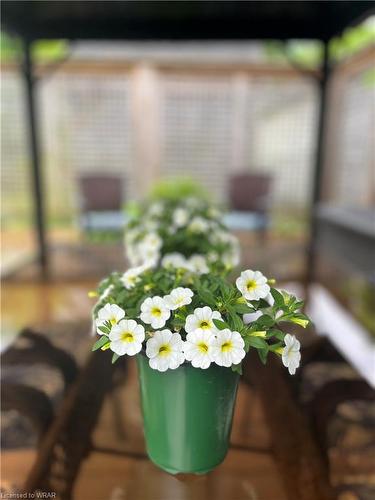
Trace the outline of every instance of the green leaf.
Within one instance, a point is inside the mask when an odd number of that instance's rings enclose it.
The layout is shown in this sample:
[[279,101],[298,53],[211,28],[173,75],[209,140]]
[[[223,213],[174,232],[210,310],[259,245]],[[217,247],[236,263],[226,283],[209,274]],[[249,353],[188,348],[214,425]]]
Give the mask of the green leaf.
[[111,329],[105,326],[100,326],[98,329],[102,332],[107,335],[108,334],[110,333]]
[[267,333],[267,338],[274,337],[282,341],[284,340],[285,334],[284,332],[278,329],[269,329]]
[[239,314],[245,314],[249,313],[254,312],[254,308],[251,307],[251,306],[244,304],[236,304],[232,306],[235,312]]
[[233,291],[232,287],[223,281],[221,281],[220,284],[220,289],[222,294],[225,301],[229,299],[231,296]]
[[92,351],[95,351],[99,349],[105,345],[105,344],[110,343],[110,341],[106,335],[102,335],[101,338],[96,341],[92,348]]
[[230,327],[225,321],[217,319],[213,319],[213,322],[215,325],[219,330],[230,329]]
[[214,307],[216,307],[216,302],[215,298],[209,291],[202,288],[201,288],[199,289],[198,290],[198,294],[201,299],[208,305]]
[[268,349],[258,349],[258,354],[261,361],[264,365],[266,364],[267,360],[268,353]]
[[295,302],[293,306],[294,310],[298,310],[302,308],[304,305],[304,301],[303,300]]
[[259,337],[255,337],[247,336],[246,339],[246,341],[249,345],[258,349],[267,349],[268,351],[268,345],[266,341]]
[[287,308],[292,308],[294,304],[295,304],[297,299],[292,295],[286,292],[287,291],[282,291],[282,292],[284,299],[284,303],[289,307]]
[[237,373],[241,375],[242,375],[242,363],[238,363],[240,364],[233,364],[231,367],[232,371]]
[[266,309],[271,307],[269,303],[264,299],[260,299],[258,302],[257,310],[258,309]]
[[274,299],[275,303],[274,305],[275,305],[280,308],[284,306],[284,298],[282,294],[277,290],[275,288],[271,288],[271,294]]
[[113,364],[118,360],[119,356],[118,354],[114,353],[112,357],[112,364]]
[[259,326],[266,327],[271,327],[275,324],[275,320],[270,316],[266,314],[257,319],[255,323]]
[[136,317],[139,310],[138,308],[128,308],[126,309],[127,317],[134,318]]
[[232,323],[232,330],[234,330],[240,332],[244,329],[244,324],[242,320],[232,309],[230,312],[230,319]]
[[238,315],[235,310],[232,306],[227,306],[227,307],[232,324],[232,329],[236,330],[237,332],[241,332],[244,328],[244,324],[242,320]]

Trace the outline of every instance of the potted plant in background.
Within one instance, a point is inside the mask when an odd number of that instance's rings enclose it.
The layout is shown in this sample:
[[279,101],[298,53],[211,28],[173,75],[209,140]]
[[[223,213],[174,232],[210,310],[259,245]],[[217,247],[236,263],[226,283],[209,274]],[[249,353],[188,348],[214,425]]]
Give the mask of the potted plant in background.
[[213,269],[222,272],[230,270],[239,264],[240,256],[240,247],[237,238],[231,234],[222,222],[222,213],[212,203],[208,202],[201,190],[194,184],[181,182],[174,183],[162,183],[146,202],[136,207],[125,229],[125,247],[127,258],[133,267],[147,263],[156,264],[168,267],[185,268],[197,273],[206,273]]
[[[306,327],[309,321],[300,311],[303,303],[284,291],[278,291],[260,271],[244,270],[233,285],[218,273],[198,274],[185,267],[152,268],[147,265],[129,270],[123,274],[113,273],[100,284],[98,290],[100,298],[94,309],[94,316],[97,332],[100,336],[92,349],[112,349],[114,363],[121,355],[136,356],[139,374],[146,443],[150,459],[161,468],[171,473],[206,473],[222,462],[227,453],[237,388],[243,360],[251,349],[255,349],[264,364],[269,354],[279,356],[292,375],[300,363],[299,341],[292,335],[287,334],[278,325],[290,322]],[[250,321],[244,322],[243,315],[252,314]]]

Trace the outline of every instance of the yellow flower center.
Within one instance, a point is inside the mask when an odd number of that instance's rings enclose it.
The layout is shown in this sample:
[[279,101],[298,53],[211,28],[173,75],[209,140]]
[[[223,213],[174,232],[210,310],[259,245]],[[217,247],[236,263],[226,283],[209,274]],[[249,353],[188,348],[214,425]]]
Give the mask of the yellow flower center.
[[229,342],[224,342],[221,346],[221,351],[223,352],[227,352],[231,350],[233,346],[232,343],[233,342],[227,341]]
[[199,328],[205,329],[209,329],[211,325],[210,324],[208,321],[204,320],[202,321],[201,321],[199,325],[201,327]]
[[164,344],[159,347],[159,354],[162,356],[164,356],[171,352],[171,349],[169,344]]
[[247,291],[250,291],[256,288],[257,286],[257,284],[255,280],[250,280],[246,283],[246,287]]
[[113,325],[117,324],[117,320],[113,317],[109,320],[111,324],[112,325]]
[[198,347],[201,352],[206,353],[208,352],[208,345],[206,343],[202,342],[198,344]]
[[152,308],[151,313],[153,316],[160,317],[161,315],[161,309],[157,307],[153,307],[155,308]]
[[126,342],[130,343],[134,341],[134,335],[132,333],[128,332],[123,332],[121,335],[121,340],[124,342]]

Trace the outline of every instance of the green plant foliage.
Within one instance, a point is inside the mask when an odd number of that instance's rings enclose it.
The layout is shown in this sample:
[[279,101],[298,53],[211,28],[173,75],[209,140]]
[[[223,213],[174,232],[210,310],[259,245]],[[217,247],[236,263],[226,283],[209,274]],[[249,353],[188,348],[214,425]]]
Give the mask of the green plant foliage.
[[[321,65],[323,54],[323,47],[321,42],[317,41],[309,41],[291,40],[286,43],[275,41],[269,41],[264,44],[265,55],[273,62],[287,62],[288,59],[298,66],[308,69],[316,69]],[[360,25],[346,29],[341,36],[333,38],[329,44],[329,50],[330,58],[334,61],[340,61],[354,55],[364,49],[374,44],[375,40],[375,25],[372,17]]]
[[[45,63],[56,62],[64,58],[68,53],[68,43],[64,40],[40,40],[33,43],[32,48],[32,57],[36,63]],[[3,31],[0,31],[0,44],[1,62],[16,62],[20,60],[22,56],[22,44],[20,39],[16,37],[12,37]]]
[[170,178],[162,180],[154,185],[150,193],[150,197],[155,200],[169,200],[177,202],[185,198],[190,197],[199,198],[203,200],[209,200],[209,193],[202,186],[202,185],[196,182],[191,177],[179,177],[177,178]]

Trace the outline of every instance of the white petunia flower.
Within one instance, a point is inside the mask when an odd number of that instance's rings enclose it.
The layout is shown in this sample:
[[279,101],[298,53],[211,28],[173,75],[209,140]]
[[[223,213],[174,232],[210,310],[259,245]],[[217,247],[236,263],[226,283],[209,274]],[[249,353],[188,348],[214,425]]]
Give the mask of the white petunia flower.
[[109,335],[110,343],[110,349],[120,356],[126,354],[131,356],[136,354],[142,350],[142,343],[145,338],[145,332],[143,326],[138,324],[133,319],[123,319],[118,324],[113,327]]
[[222,258],[221,258],[224,265],[229,268],[233,268],[239,265],[241,257],[239,249],[238,250],[232,249],[223,254]]
[[181,207],[178,208],[177,207],[173,213],[173,214],[172,218],[174,226],[179,227],[177,228],[182,227],[186,225],[188,223],[189,219],[189,211]]
[[198,368],[207,369],[213,360],[212,355],[213,345],[215,340],[215,336],[210,330],[203,330],[196,330],[187,334],[183,349],[184,349],[185,359],[191,362],[193,367]]
[[208,214],[210,218],[215,219],[216,219],[220,218],[221,214],[219,210],[215,207],[210,207],[208,210]]
[[193,272],[199,274],[205,274],[209,272],[209,268],[208,268],[206,260],[203,255],[195,254],[189,258],[187,262],[188,264],[188,268]]
[[187,261],[183,254],[176,252],[175,252],[164,255],[161,261],[161,265],[165,268],[184,268],[184,269],[188,267]]
[[263,315],[263,312],[259,310],[253,312],[247,313],[243,315],[243,321],[245,325],[248,325],[252,323],[253,322],[257,321],[257,319]]
[[244,340],[238,332],[234,331],[233,332],[228,329],[224,329],[217,332],[215,341],[214,341],[212,349],[212,355],[214,362],[220,366],[229,367],[233,364],[239,364],[245,356],[244,344]]
[[265,298],[265,300],[269,303],[271,307],[274,305],[274,301],[275,302],[273,297],[271,293],[269,293]]
[[105,326],[105,322],[109,322],[112,326],[116,325],[125,315],[125,311],[117,305],[108,303],[102,308],[98,312],[97,318],[95,322],[97,331],[101,336],[104,333],[98,327]]
[[143,258],[139,251],[138,246],[137,244],[128,244],[126,247],[126,256],[129,261],[131,266],[135,267],[141,264],[144,259]]
[[155,332],[152,338],[149,339],[146,344],[146,354],[149,358],[149,363],[150,367],[161,372],[163,372],[169,369],[176,369],[184,362],[185,358],[183,351],[183,346],[184,344],[179,333],[173,333],[167,329]]
[[211,251],[207,253],[207,260],[208,262],[213,263],[219,259],[219,254],[215,251]]
[[195,233],[202,233],[206,232],[209,228],[209,222],[205,219],[203,217],[197,216],[193,218],[188,227],[190,231],[194,232]]
[[160,257],[160,249],[162,245],[162,240],[159,235],[155,232],[151,232],[144,237],[138,244],[138,252],[142,259],[142,263],[148,262],[155,266]]
[[142,265],[143,266],[139,266],[128,269],[123,275],[120,279],[120,280],[124,285],[126,289],[130,289],[134,287],[140,280],[139,276],[148,268],[148,266]]
[[236,281],[236,285],[238,289],[247,300],[258,300],[267,297],[270,292],[270,288],[267,282],[267,278],[259,271],[246,270],[242,272],[240,276]]
[[218,243],[216,242],[223,243],[232,243],[238,239],[233,235],[227,231],[225,231],[220,228],[218,228],[211,232],[210,233],[209,238],[212,243]]
[[229,246],[229,248],[224,254],[222,258],[224,265],[228,266],[229,267],[235,267],[239,265],[241,256],[241,251],[239,242],[237,238],[230,234],[229,233],[229,238],[227,242]]
[[145,236],[142,240],[142,244],[146,247],[158,250],[161,248],[163,242],[160,236],[155,232],[151,232]]
[[285,367],[287,367],[290,374],[294,375],[300,363],[301,358],[300,349],[300,343],[294,335],[287,334],[284,338],[285,346],[282,353],[282,362]]
[[140,235],[141,233],[139,229],[140,228],[134,228],[132,229],[126,229],[125,235],[124,238],[125,245],[134,244],[137,239]]
[[151,268],[152,267],[156,266],[160,257],[160,251],[151,247],[145,247],[142,245],[140,245],[139,250],[139,254],[141,257],[141,261],[142,265],[148,264]]
[[179,287],[173,290],[172,290],[170,294],[163,297],[167,305],[171,310],[175,310],[179,308],[192,302],[192,298],[194,294],[192,290],[188,288]]
[[216,333],[218,330],[214,324],[213,319],[221,319],[221,314],[217,311],[212,311],[210,307],[206,306],[202,308],[195,308],[194,313],[187,316],[185,324],[185,332],[190,333],[196,331],[199,333],[209,332],[212,333]]
[[148,211],[149,215],[154,216],[159,216],[163,214],[164,208],[163,203],[159,202],[155,202],[149,207]]
[[163,327],[170,316],[170,310],[163,298],[159,296],[153,296],[155,297],[145,299],[141,306],[141,311],[140,318],[144,323],[149,324],[155,329]]

